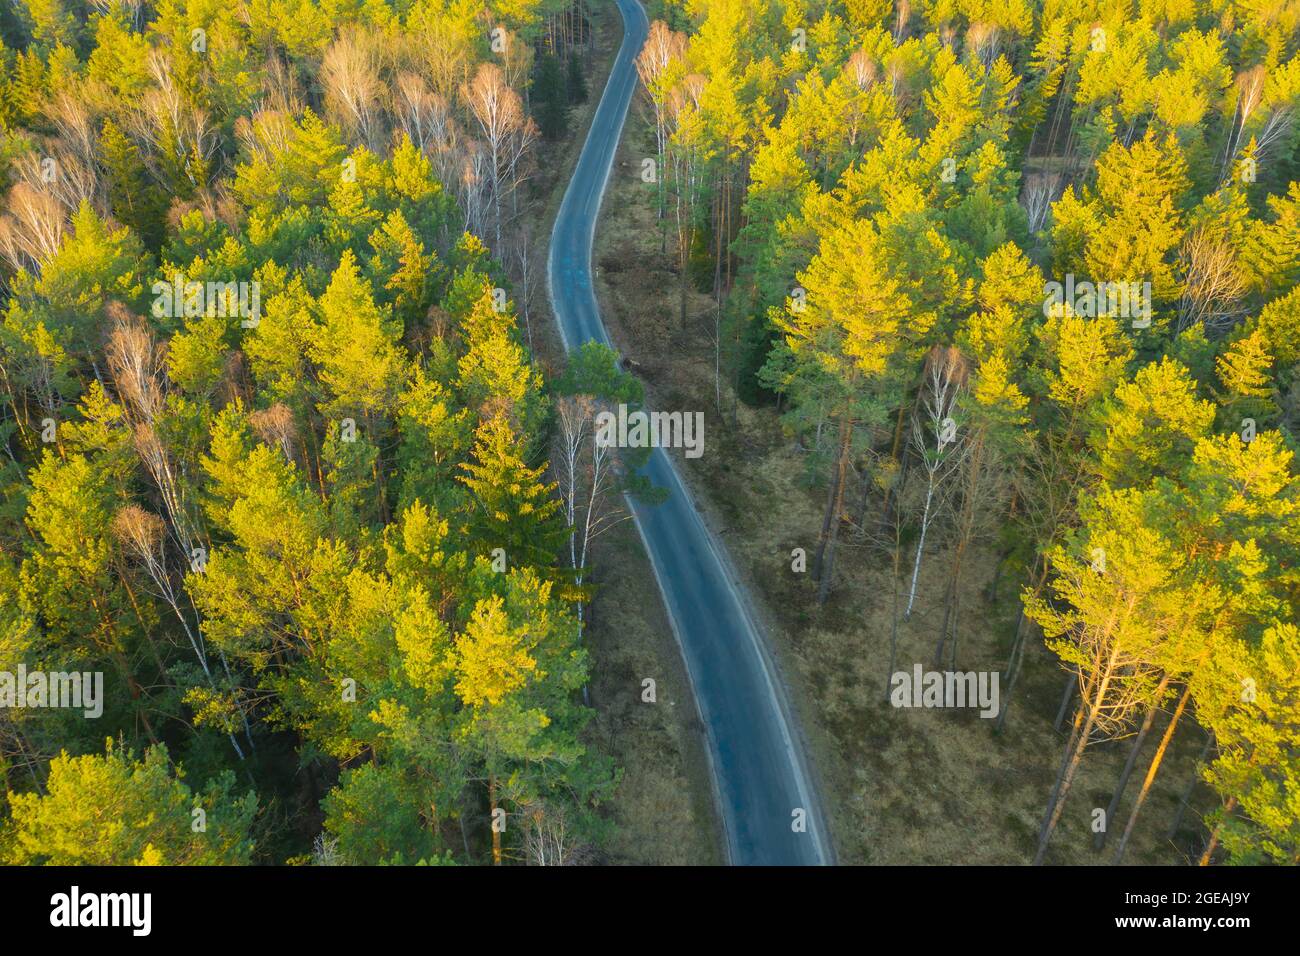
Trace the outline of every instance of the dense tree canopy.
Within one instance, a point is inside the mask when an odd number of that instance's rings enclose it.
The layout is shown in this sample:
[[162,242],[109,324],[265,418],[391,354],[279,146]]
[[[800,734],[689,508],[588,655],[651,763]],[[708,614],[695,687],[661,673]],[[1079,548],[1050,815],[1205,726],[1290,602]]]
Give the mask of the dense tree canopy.
[[[662,0],[639,66],[667,177],[660,208],[666,231],[676,231],[683,327],[689,281],[713,295],[718,407],[778,399],[786,426],[808,450],[809,472],[828,488],[815,565],[820,603],[832,591],[840,526],[871,538],[865,501],[875,495],[882,527],[898,512],[914,545],[911,589],[927,549],[949,559],[935,662],[958,663],[959,584],[973,543],[996,540],[1002,563],[1024,573],[1024,607],[1073,681],[1076,718],[1039,838],[1042,859],[1088,743],[1146,733],[1147,717],[1178,701],[1165,739],[1195,718],[1215,741],[1206,776],[1223,799],[1206,859],[1297,861],[1293,682],[1284,663],[1296,654],[1297,442],[1300,432],[1294,291],[1300,268],[1296,219],[1300,20],[1293,6],[1220,0],[1091,2]],[[1014,682],[1026,632],[1022,617],[1004,675]],[[895,576],[907,574],[898,532],[893,538]],[[1163,743],[1151,763],[1138,807],[1166,751]]]
[[[616,779],[610,762],[587,745],[582,691],[589,671],[559,498],[548,472],[551,402],[510,296],[535,251],[515,247],[537,132],[526,106],[536,53],[545,54],[548,134],[560,136],[570,88],[581,90],[587,13],[567,0],[510,2],[218,3],[202,0],[94,4],[31,1],[0,13],[0,174],[7,196],[0,217],[0,436],[5,444],[0,550],[0,671],[104,672],[103,714],[7,708],[0,712],[0,765],[9,798],[0,805],[0,857],[18,863],[471,862],[562,858],[599,844],[604,824],[596,810]],[[552,835],[553,847],[523,838],[529,827]]]

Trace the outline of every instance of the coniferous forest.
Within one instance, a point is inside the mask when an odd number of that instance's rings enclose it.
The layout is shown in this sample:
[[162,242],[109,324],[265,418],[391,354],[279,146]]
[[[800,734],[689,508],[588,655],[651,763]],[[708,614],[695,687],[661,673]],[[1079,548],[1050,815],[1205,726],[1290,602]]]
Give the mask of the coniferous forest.
[[[14,863],[476,862],[582,852],[600,840],[599,803],[616,779],[611,763],[582,741],[586,671],[564,513],[545,468],[556,392],[531,361],[521,299],[536,267],[518,224],[541,132],[524,104],[530,78],[583,55],[585,14],[570,3],[253,4],[52,3],[5,7],[3,111],[5,170],[3,372],[3,661],[7,669],[105,673],[102,718],[55,710],[0,710],[0,750],[8,795],[3,814],[3,858]],[[490,823],[499,809],[525,821],[507,846]]]
[[[1195,822],[1187,861],[1296,864],[1300,859],[1300,478],[1295,457],[1300,426],[1300,248],[1296,108],[1300,103],[1299,6],[1283,2],[1091,0],[786,3],[720,1],[662,5],[640,59],[647,138],[667,173],[655,196],[655,258],[676,272],[678,288],[663,302],[664,323],[691,329],[690,307],[705,315],[694,327],[706,367],[695,394],[743,431],[749,405],[779,418],[815,504],[798,532],[812,581],[795,593],[805,609],[799,628],[840,628],[809,682],[873,684],[888,696],[887,676],[914,665],[957,671],[974,657],[1001,677],[994,734],[1007,739],[1025,694],[1017,683],[1029,658],[1047,658],[1056,694],[1041,709],[1061,733],[1044,760],[1038,812],[1010,860],[1048,861],[1064,814],[1075,846],[1107,844],[1101,860],[1122,859],[1132,834]],[[1193,751],[1167,805],[1143,811],[1173,743]],[[1115,775],[1084,795],[1073,787],[1095,750],[1121,754]],[[1175,796],[1196,786],[1212,793],[1195,815]],[[830,624],[837,610],[874,616]]]
[[[1300,8],[1298,0],[652,0],[634,60],[615,59],[629,11],[600,0],[14,0],[0,6],[0,863],[13,864],[530,865],[662,862],[674,842],[700,846],[678,862],[741,862],[730,767],[740,760],[692,642],[668,562],[643,525],[671,493],[647,480],[645,442],[601,439],[600,415],[652,407],[704,416],[703,455],[672,453],[704,523],[739,569],[737,588],[774,663],[817,797],[759,825],[794,833],[811,812],[840,863],[962,862],[945,824],[986,850],[974,862],[1297,864],[1300,858]],[[615,347],[565,336],[547,244],[584,139],[621,134],[610,178],[572,186],[604,195],[591,279]],[[605,79],[624,67],[636,75],[626,127],[600,127]],[[985,711],[954,714],[939,685],[965,673],[994,689]],[[954,808],[949,792],[985,793],[995,809]]]

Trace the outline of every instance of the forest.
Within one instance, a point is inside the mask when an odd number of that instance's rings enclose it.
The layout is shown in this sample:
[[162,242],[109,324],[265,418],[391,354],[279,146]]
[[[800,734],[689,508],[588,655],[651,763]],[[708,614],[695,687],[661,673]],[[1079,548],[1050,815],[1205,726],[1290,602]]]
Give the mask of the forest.
[[[638,61],[647,136],[665,173],[653,199],[656,255],[678,275],[673,320],[708,353],[707,397],[720,421],[742,427],[747,405],[771,409],[800,447],[805,479],[823,503],[821,527],[809,530],[810,608],[835,603],[843,561],[892,566],[885,600],[891,632],[866,635],[879,679],[899,668],[898,634],[922,597],[933,601],[926,664],[956,670],[970,653],[991,652],[1002,678],[1001,733],[1030,644],[1046,648],[1064,680],[1058,765],[1028,857],[1045,861],[1080,767],[1092,751],[1121,740],[1129,755],[1095,838],[1120,860],[1173,739],[1192,737],[1202,757],[1195,772],[1215,793],[1192,862],[1300,863],[1300,482],[1295,457],[1300,426],[1300,193],[1296,165],[1300,5],[1268,0],[846,0],[842,2],[663,1]],[[1018,612],[1007,635],[987,625],[967,581],[995,566],[991,589],[1011,579]]]
[[[597,259],[620,346],[646,340],[661,364],[639,366],[598,344],[555,359],[546,301],[543,173],[557,161],[593,75],[593,7],[583,0],[16,0],[0,13],[0,673],[103,674],[102,715],[0,698],[0,862],[11,864],[604,864],[624,773],[593,726],[592,679],[602,533],[623,521],[642,457],[595,441],[597,411],[657,401],[709,413],[701,482],[740,515],[730,538],[799,639],[803,720],[875,753],[823,776],[842,862],[881,860],[859,779],[879,774],[916,795],[887,800],[890,823],[923,843],[922,786],[904,781],[928,744],[878,731],[892,673],[913,668],[994,670],[1001,691],[995,717],[957,726],[969,754],[1020,754],[1036,818],[961,824],[1016,863],[1125,861],[1300,864],[1300,127],[1300,4],[1293,0],[652,0],[624,163],[603,214],[627,235]],[[933,861],[900,838],[890,860]],[[619,292],[632,275],[654,295]]]
[[103,674],[102,716],[9,700],[0,713],[0,858],[9,863],[137,864],[578,862],[598,849],[605,825],[598,808],[618,779],[611,761],[584,740],[588,659],[580,633],[591,506],[615,478],[591,485],[579,461],[562,488],[547,464],[559,409],[589,406],[597,394],[636,401],[609,351],[589,350],[548,381],[529,353],[539,254],[525,218],[540,143],[564,133],[569,105],[585,97],[586,9],[566,1],[382,3],[32,0],[0,10],[3,162],[0,466],[0,671]]

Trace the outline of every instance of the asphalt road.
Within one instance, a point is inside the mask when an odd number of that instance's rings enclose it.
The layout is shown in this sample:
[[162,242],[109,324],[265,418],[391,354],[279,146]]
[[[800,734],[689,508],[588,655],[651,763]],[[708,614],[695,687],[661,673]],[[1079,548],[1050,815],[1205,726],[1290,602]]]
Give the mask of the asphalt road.
[[[730,863],[744,865],[818,865],[832,862],[827,833],[785,697],[769,654],[723,548],[703,522],[670,457],[661,449],[654,450],[644,471],[655,485],[669,489],[668,501],[656,506],[630,502],[688,670],[708,742],[717,802],[724,823]],[[592,287],[591,251],[594,229],[628,109],[638,83],[634,60],[649,31],[646,15],[637,0],[616,0],[624,21],[624,38],[552,232],[548,269],[551,300],[567,350],[591,340],[609,344]],[[710,441],[706,430],[704,452],[706,463]]]

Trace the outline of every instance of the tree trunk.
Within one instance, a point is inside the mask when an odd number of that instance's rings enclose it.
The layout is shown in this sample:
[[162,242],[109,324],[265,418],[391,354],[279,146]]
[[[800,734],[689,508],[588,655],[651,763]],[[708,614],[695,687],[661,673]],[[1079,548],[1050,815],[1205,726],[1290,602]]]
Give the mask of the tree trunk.
[[[1086,707],[1087,716],[1075,742],[1058,791],[1046,817],[1034,863],[1039,866],[1045,857],[1051,837],[1059,821],[1076,772],[1089,740],[1090,735],[1103,702],[1114,671],[1118,649],[1113,647],[1092,701],[1085,701],[1080,696],[1079,715]],[[1076,714],[1076,727],[1079,718]]]
[[[1218,844],[1222,823],[1218,823],[1211,833],[1206,846],[1198,861],[1198,866],[1204,866],[1208,865]],[[1231,814],[1237,803],[1237,799],[1234,795],[1224,805],[1224,816]]]
[[1034,864],[1038,864],[1046,846],[1046,836],[1059,816],[1058,808],[1064,782],[1071,769],[1084,715],[1083,707],[1077,709],[1070,737],[1064,752],[1059,770],[1051,792],[1043,820],[1040,824],[1039,845]]
[[1007,669],[1003,677],[1005,687],[1002,693],[1002,698],[1000,710],[994,729],[995,733],[999,734],[1003,731],[1013,691],[1020,670],[1021,650],[1027,618],[1022,604],[1018,614],[1016,630],[1008,661]]
[[[995,732],[999,734],[1003,731],[1013,692],[1023,661],[1023,651],[1028,620],[1024,610],[1023,598],[1018,616],[1016,633],[1009,657],[1006,679],[1006,688],[1002,696],[1002,706],[995,727]],[[1041,589],[1047,578],[1048,568],[1044,561],[1038,582],[1035,586],[1035,594]]]
[[983,460],[984,436],[982,431],[978,433],[966,467],[967,478],[962,509],[958,525],[958,535],[946,597],[944,613],[939,640],[935,652],[935,667],[939,667],[945,646],[951,636],[951,669],[956,671],[957,641],[957,619],[960,581],[963,564],[964,554],[972,538],[975,518],[975,505]]
[[1114,863],[1119,864],[1122,860],[1138,816],[1152,785],[1190,696],[1190,681],[1185,688],[1174,713],[1167,727],[1145,777],[1116,850]]
[[835,516],[836,505],[839,493],[838,485],[841,472],[838,458],[844,454],[845,432],[848,425],[846,416],[840,419],[837,458],[831,474],[823,520],[813,564],[813,576],[815,580],[821,580],[827,546]]
[[932,476],[927,488],[927,490],[922,519],[921,530],[918,540],[911,580],[907,607],[904,613],[904,619],[909,620],[913,608],[926,535],[928,530],[929,517],[934,491],[934,482]]
[[818,605],[824,605],[828,595],[834,566],[834,551],[839,526],[852,432],[852,424],[845,414],[840,421],[839,449],[828,510],[823,526],[823,535],[819,545],[815,563],[817,571],[818,588]]
[[693,230],[683,230],[679,225],[679,289],[680,325],[683,331],[687,328],[687,288],[690,254],[690,250],[693,239]]
[[499,867],[502,863],[502,847],[500,833],[496,824],[496,813],[497,807],[495,775],[489,775],[489,800],[490,806],[491,832],[493,865]]
[[906,403],[901,403],[899,407],[891,452],[891,456],[898,464],[898,471],[885,494],[880,526],[882,530],[893,517],[898,503],[897,498],[901,493],[906,476],[906,463],[908,457],[902,443],[903,428],[907,409]]
[[1176,836],[1181,824],[1196,784],[1200,779],[1200,770],[1206,762],[1213,747],[1214,741],[1214,733],[1209,733],[1187,784],[1181,796],[1179,805],[1167,834],[1168,839],[1173,840]]
[[885,685],[885,701],[889,700],[892,677],[896,664],[899,623],[899,591],[901,563],[901,523],[895,520],[895,536],[893,554],[892,593],[890,651],[889,662]]
[[1155,698],[1144,719],[1120,776],[1105,815],[1106,828],[1097,833],[1094,838],[1094,848],[1099,851],[1104,848],[1110,823],[1116,816],[1123,795],[1146,737],[1153,723],[1161,701],[1170,678],[1165,674],[1156,692]]
[[1077,683],[1077,675],[1072,673],[1068,676],[1063,696],[1053,729],[1059,732],[1063,725],[1066,713],[1068,713],[1068,708],[1073,698]]

